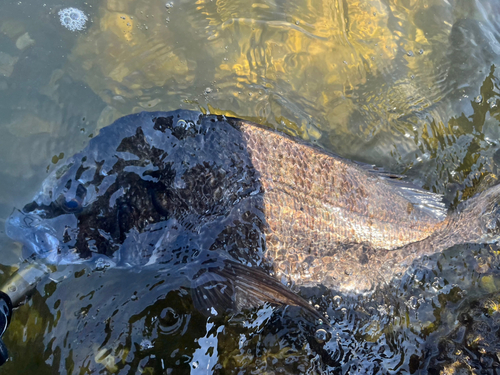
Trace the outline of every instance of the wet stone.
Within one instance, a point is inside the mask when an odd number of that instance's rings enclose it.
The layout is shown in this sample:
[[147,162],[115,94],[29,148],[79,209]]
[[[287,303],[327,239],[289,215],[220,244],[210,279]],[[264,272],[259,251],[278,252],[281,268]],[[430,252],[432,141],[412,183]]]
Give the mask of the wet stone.
[[14,69],[15,64],[16,64],[19,59],[18,57],[14,57],[4,52],[0,51],[0,76],[9,77],[10,77]]
[[16,47],[20,50],[22,50],[30,46],[34,45],[35,41],[32,39],[31,39],[30,35],[26,32],[16,40]]

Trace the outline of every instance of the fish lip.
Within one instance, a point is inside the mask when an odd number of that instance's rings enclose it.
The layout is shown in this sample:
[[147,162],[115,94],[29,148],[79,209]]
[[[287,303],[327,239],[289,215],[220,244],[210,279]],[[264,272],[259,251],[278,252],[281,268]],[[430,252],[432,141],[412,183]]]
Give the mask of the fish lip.
[[28,214],[20,210],[15,210],[7,220],[5,224],[5,232],[10,239],[23,244],[23,257],[28,258],[34,256],[38,258],[46,258],[51,263],[57,263],[57,258],[59,246],[59,241],[56,236],[53,228],[44,225],[44,220],[36,214],[32,213]]

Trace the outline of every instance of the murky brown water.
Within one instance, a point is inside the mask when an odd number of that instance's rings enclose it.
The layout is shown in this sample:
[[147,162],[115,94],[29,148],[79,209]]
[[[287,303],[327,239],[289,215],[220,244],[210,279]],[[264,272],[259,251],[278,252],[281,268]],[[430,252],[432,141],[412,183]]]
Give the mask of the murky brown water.
[[[498,180],[500,126],[500,4],[497,0],[347,1],[328,0],[260,1],[106,0],[51,2],[2,1],[0,16],[0,228],[14,207],[20,207],[34,195],[48,171],[84,146],[97,131],[122,115],[145,110],[198,109],[250,119],[317,143],[345,157],[375,164],[397,173],[406,173],[415,184],[444,195],[452,206]],[[335,335],[323,347],[310,338],[313,328],[291,308],[273,315],[269,308],[218,320],[193,313],[189,296],[166,276],[158,288],[159,275],[110,270],[103,272],[77,268],[64,283],[44,282],[28,304],[19,309],[5,337],[12,358],[0,371],[11,374],[95,373],[146,374],[256,371],[270,373],[330,370],[349,373],[409,372],[416,373],[481,369],[491,372],[500,365],[498,329],[499,253],[497,247],[465,246],[420,261],[410,272],[370,297],[345,296],[319,288],[301,292],[330,317]],[[90,17],[85,31],[72,32],[61,26],[57,12],[66,6],[80,9]],[[20,249],[0,232],[4,279],[19,259]]]

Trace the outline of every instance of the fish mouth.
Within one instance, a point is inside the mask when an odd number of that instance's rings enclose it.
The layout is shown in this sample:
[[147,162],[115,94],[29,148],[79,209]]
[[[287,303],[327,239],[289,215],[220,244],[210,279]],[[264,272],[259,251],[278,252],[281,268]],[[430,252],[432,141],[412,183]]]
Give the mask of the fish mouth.
[[60,244],[53,227],[47,225],[46,221],[35,214],[27,214],[17,209],[7,220],[5,226],[5,231],[8,237],[15,241],[19,242],[23,244],[23,258],[35,257],[45,259],[50,263],[56,264],[60,263],[60,256],[59,252]]

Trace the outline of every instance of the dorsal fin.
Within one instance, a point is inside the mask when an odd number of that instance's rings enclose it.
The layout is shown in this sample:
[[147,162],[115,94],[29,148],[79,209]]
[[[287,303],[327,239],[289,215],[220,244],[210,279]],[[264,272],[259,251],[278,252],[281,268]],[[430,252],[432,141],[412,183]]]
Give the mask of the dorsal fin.
[[447,217],[448,208],[443,201],[443,196],[423,189],[406,180],[404,175],[391,173],[384,170],[384,168],[378,167],[373,165],[360,162],[354,162],[357,166],[362,168],[374,177],[382,179],[388,183],[393,187],[395,192],[403,197],[426,213],[441,221]]

